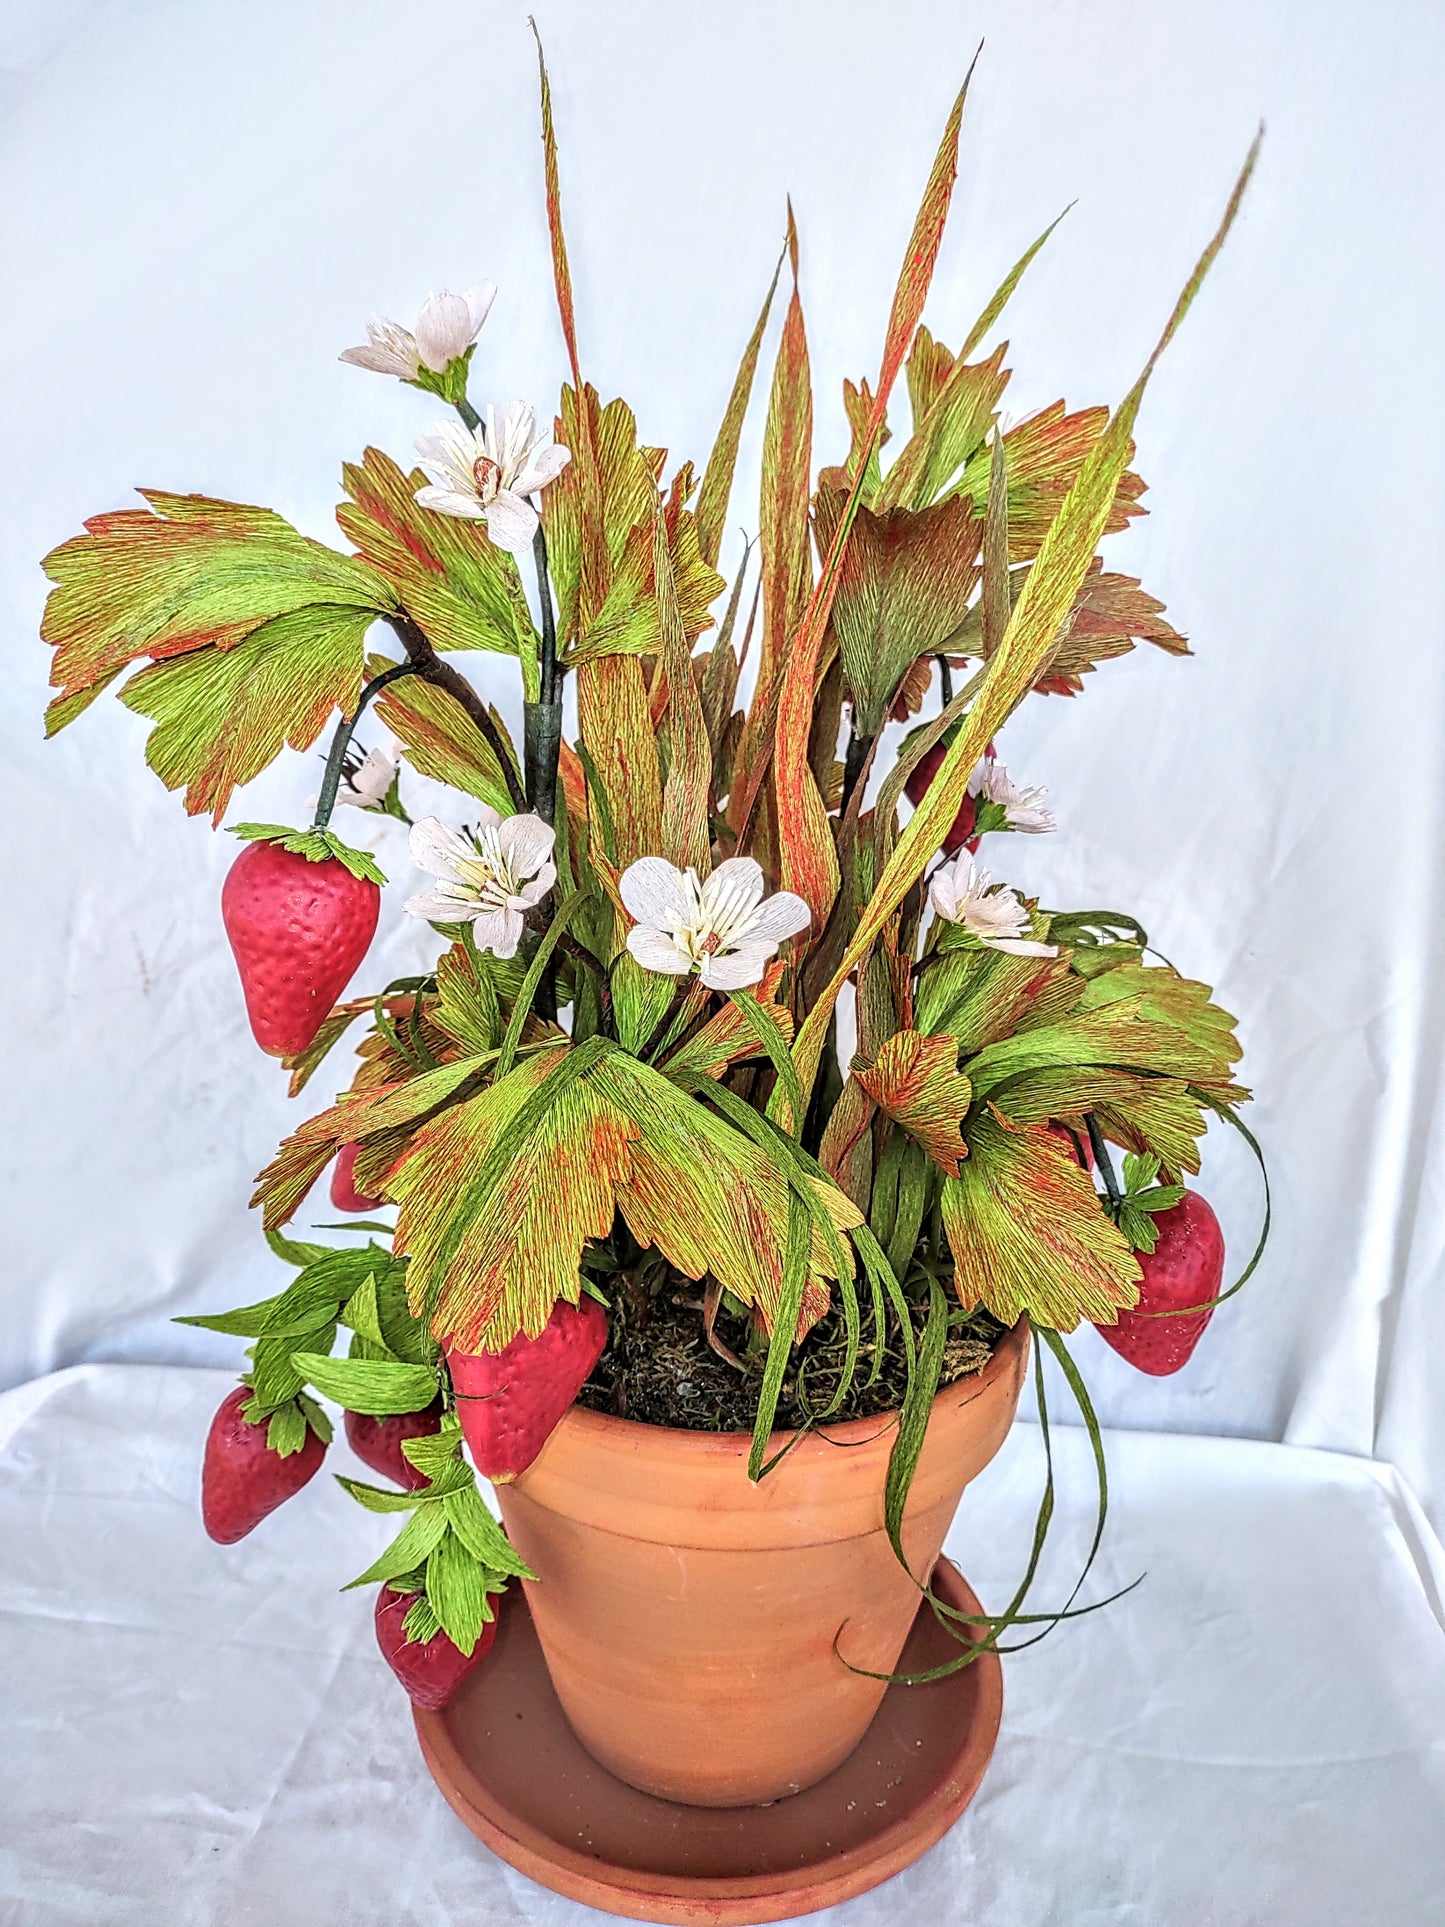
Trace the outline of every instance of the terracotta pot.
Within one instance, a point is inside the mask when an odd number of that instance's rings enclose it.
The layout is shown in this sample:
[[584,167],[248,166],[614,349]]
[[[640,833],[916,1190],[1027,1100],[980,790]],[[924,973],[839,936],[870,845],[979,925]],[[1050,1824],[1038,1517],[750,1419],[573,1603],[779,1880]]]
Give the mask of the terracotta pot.
[[[894,1668],[920,1603],[917,1588],[897,1564],[883,1527],[883,1488],[895,1416],[849,1421],[808,1436],[756,1486],[746,1478],[748,1437],[657,1428],[573,1407],[529,1470],[496,1492],[512,1542],[541,1579],[527,1585],[528,1601],[557,1696],[586,1750],[618,1778],[648,1793],[693,1805],[724,1807],[766,1803],[813,1785],[840,1764],[861,1740],[886,1688],[842,1663],[883,1673]],[[931,1571],[965,1486],[996,1454],[1013,1420],[1027,1362],[1028,1332],[1022,1324],[1005,1336],[985,1370],[944,1389],[936,1398],[905,1517],[903,1541],[914,1574]]]

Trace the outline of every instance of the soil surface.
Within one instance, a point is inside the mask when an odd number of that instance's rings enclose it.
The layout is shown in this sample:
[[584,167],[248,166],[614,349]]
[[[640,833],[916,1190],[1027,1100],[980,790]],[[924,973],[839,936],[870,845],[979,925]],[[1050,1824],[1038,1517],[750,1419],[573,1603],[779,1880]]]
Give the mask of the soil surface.
[[[746,1322],[719,1315],[715,1334],[740,1362],[732,1362],[710,1346],[704,1329],[700,1288],[685,1279],[653,1297],[645,1322],[632,1322],[620,1297],[615,1303],[608,1345],[577,1401],[588,1409],[671,1428],[719,1432],[751,1432],[756,1412],[764,1359],[763,1350],[748,1354]],[[775,1427],[781,1431],[798,1427],[828,1404],[838,1382],[845,1347],[841,1314],[826,1314],[796,1355],[779,1400]],[[865,1308],[858,1363],[852,1387],[830,1422],[891,1412],[901,1407],[906,1383],[906,1361],[895,1323],[879,1375],[869,1384],[875,1353],[871,1316]],[[941,1384],[948,1384],[984,1368],[1005,1328],[983,1311],[967,1315],[955,1310],[946,1344]],[[915,1329],[922,1330],[924,1307],[916,1310]]]

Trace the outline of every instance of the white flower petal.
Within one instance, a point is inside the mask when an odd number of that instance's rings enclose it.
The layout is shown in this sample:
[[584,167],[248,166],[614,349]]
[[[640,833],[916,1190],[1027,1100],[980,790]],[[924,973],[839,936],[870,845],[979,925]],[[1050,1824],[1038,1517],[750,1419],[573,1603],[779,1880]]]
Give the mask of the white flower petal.
[[466,921],[477,914],[478,907],[475,901],[437,891],[429,893],[420,893],[407,899],[403,907],[407,913],[429,922],[454,923]]
[[498,292],[495,284],[485,281],[467,292],[465,297],[470,315],[471,329],[471,339],[475,339],[485,322]]
[[[688,974],[692,967],[692,961],[687,952],[657,929],[639,922],[627,934],[627,949],[642,967],[655,973],[679,976]],[[660,861],[660,859],[643,859],[643,861]]]
[[534,509],[518,495],[503,487],[482,510],[491,540],[496,546],[514,554],[525,554],[531,549],[539,519]]
[[534,878],[522,885],[513,901],[529,908],[539,902],[555,885],[557,872],[555,863],[549,859],[542,864]]
[[619,893],[624,906],[638,924],[660,929],[685,919],[692,909],[692,901],[683,871],[659,856],[647,856],[636,860],[623,871],[619,879]]
[[794,893],[779,891],[764,899],[740,934],[743,944],[762,942],[775,949],[780,942],[807,928],[811,921],[811,913],[806,902]]
[[728,953],[703,957],[699,974],[704,985],[711,989],[727,991],[748,987],[762,980],[776,944],[744,942]]
[[551,854],[555,844],[555,829],[534,812],[525,812],[503,819],[498,828],[498,843],[513,876],[519,878],[534,875]]
[[704,885],[704,899],[705,903],[710,888],[725,889],[730,893],[735,889],[741,894],[749,896],[755,905],[761,898],[765,887],[764,875],[760,865],[750,856],[728,858],[713,869]]
[[522,913],[509,907],[477,915],[473,925],[473,936],[478,949],[490,951],[500,959],[509,959],[515,955],[522,935],[524,925]]
[[343,362],[377,373],[396,376],[405,379],[415,372],[409,359],[384,346],[362,345],[343,350],[338,358]]
[[1046,958],[1057,956],[1058,947],[1034,941],[1014,938],[993,938],[980,935],[980,940],[985,946],[1011,955]]
[[528,496],[543,489],[561,473],[571,459],[571,451],[560,443],[535,447],[518,473],[511,479],[509,486],[517,495]]
[[445,370],[450,361],[463,354],[474,338],[470,305],[465,296],[446,291],[430,297],[423,307],[416,323],[415,338],[420,359],[431,370],[439,373]]
[[417,490],[415,499],[420,505],[438,513],[460,519],[487,519],[487,512],[476,498],[464,495],[452,489],[438,486],[431,486]]
[[409,837],[409,853],[417,867],[439,878],[457,879],[459,863],[474,861],[475,852],[469,842],[434,816],[418,819],[412,826]]

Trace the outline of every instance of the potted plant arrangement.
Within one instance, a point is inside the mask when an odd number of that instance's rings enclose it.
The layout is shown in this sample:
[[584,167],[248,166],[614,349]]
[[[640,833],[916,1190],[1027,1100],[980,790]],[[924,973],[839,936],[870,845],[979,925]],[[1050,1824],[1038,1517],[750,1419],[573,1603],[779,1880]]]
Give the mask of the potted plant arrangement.
[[[545,67],[541,70],[546,199],[567,374],[553,422],[522,404],[472,401],[473,363],[495,290],[433,296],[411,330],[380,320],[342,359],[410,384],[451,412],[418,440],[419,470],[373,448],[343,470],[345,553],[304,538],[271,510],[170,492],[95,518],[47,559],[56,730],[129,669],[120,700],[153,722],[146,760],[191,812],[222,821],[238,788],[336,723],[310,825],[244,824],[221,904],[254,1035],[301,1091],[342,1038],[360,1036],[350,1088],[287,1137],[256,1188],[268,1242],[297,1275],[266,1301],[189,1322],[249,1340],[249,1366],[206,1439],[201,1502],[211,1537],[236,1542],[321,1468],[338,1404],[353,1448],[381,1482],[338,1481],[398,1534],[353,1586],[373,1588],[379,1646],[414,1702],[425,1755],[460,1814],[507,1857],[561,1890],[640,1919],[773,1920],[855,1893],[915,1858],[959,1814],[985,1767],[998,1723],[1000,1640],[1085,1608],[1025,1611],[1051,1495],[1015,1599],[990,1616],[939,1552],[962,1491],[1006,1436],[1032,1355],[1044,1423],[1046,1352],[1099,1432],[1064,1336],[1086,1319],[1142,1371],[1178,1370],[1224,1295],[1220,1229],[1188,1179],[1211,1116],[1239,1124],[1234,1023],[1121,912],[1050,910],[998,880],[1014,836],[1053,828],[1042,794],[1008,772],[995,739],[1026,697],[1065,698],[1138,641],[1187,654],[1157,601],[1096,551],[1141,512],[1131,433],[1149,375],[1230,228],[1254,155],[1140,379],[1117,409],[1052,407],[1005,429],[1006,346],[985,346],[1041,235],[953,351],[920,323],[954,182],[966,86],[950,113],[903,262],[876,377],[845,388],[852,447],[814,472],[810,372],[794,224],[701,472],[640,440],[633,412],[583,377]],[[339,804],[395,817],[421,879],[405,910],[437,932],[425,973],[348,995],[379,921],[381,870],[335,827]],[[780,279],[789,285],[768,397],[757,529],[726,582],[718,570],[739,439]],[[455,663],[476,650],[515,659],[524,699],[521,744]],[[365,1240],[320,1245],[287,1228],[330,1166],[330,1198]],[[885,1716],[922,1761],[862,1801]],[[409,815],[402,764],[454,792],[449,814]],[[570,1834],[546,1805],[580,1783],[597,1810]],[[386,724],[400,755],[356,741],[368,714]]]

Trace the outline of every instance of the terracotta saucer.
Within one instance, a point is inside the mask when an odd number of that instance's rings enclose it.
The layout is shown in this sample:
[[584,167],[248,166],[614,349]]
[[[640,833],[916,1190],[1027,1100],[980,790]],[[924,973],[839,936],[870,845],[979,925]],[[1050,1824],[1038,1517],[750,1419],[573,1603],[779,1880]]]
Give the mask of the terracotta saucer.
[[[796,1917],[863,1893],[909,1865],[948,1830],[976,1792],[995,1745],[1002,1708],[1001,1663],[988,1654],[949,1678],[915,1687],[890,1686],[864,1740],[846,1762],[816,1787],[767,1806],[717,1810],[676,1804],[635,1791],[599,1766],[577,1741],[555,1697],[523,1594],[514,1587],[505,1597],[493,1653],[443,1713],[415,1712],[421,1748],[435,1780],[462,1821],[503,1860],[558,1893],[612,1913],[649,1922],[738,1927]],[[922,1608],[905,1647],[899,1670],[924,1671],[956,1655],[958,1647]],[[969,1587],[946,1560],[935,1573],[938,1595],[961,1611],[981,1610]]]

